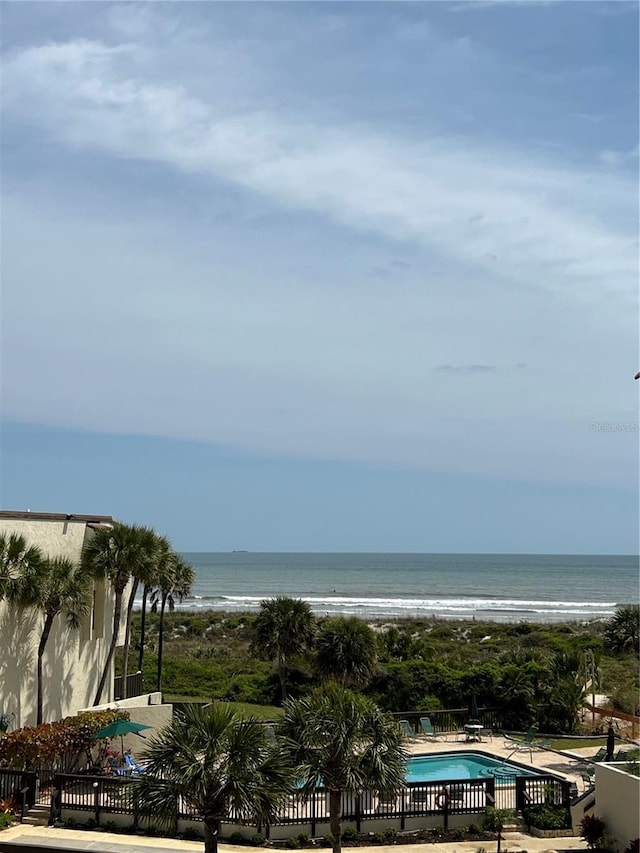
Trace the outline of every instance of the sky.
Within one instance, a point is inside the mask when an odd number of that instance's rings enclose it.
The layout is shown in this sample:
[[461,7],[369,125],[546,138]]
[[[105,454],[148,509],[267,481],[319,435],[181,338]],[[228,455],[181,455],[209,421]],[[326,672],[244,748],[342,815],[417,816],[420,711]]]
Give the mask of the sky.
[[4,509],[109,514],[123,521],[152,525],[180,550],[638,553],[638,201],[638,5],[634,2],[468,0],[416,3],[394,2],[6,3],[2,4],[2,220],[0,501]]

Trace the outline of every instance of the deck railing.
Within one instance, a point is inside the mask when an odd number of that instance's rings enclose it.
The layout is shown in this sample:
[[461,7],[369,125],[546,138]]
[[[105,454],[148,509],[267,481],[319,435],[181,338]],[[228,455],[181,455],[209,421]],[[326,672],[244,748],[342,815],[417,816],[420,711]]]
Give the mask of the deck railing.
[[[126,682],[127,690],[126,694],[127,698],[142,695],[143,691],[143,682],[142,671],[126,675]],[[123,694],[124,690],[124,676],[120,675],[114,677],[114,700],[119,700],[124,698]]]
[[[409,819],[435,816],[446,827],[450,815],[481,815],[490,806],[521,812],[525,805],[550,803],[570,807],[569,782],[551,775],[529,776],[506,776],[476,780],[463,779],[444,782],[423,782],[409,783],[392,799],[384,799],[371,790],[357,794],[346,792],[342,795],[342,821],[354,825],[359,832],[366,827],[367,821],[393,820],[399,823],[401,832]],[[98,824],[106,815],[130,815],[135,826],[140,819],[141,813],[135,778],[61,774],[55,780],[51,814],[58,819],[65,819],[65,812],[87,812]],[[311,835],[315,835],[318,825],[329,824],[329,793],[320,787],[311,795],[299,793],[290,796],[271,826],[302,825],[309,828]],[[178,797],[173,821],[177,827],[179,821],[198,821],[199,817],[182,799]],[[231,814],[224,823],[235,825],[241,822]]]
[[[461,708],[427,712],[428,711],[416,712],[418,711],[396,712],[392,713],[395,719],[406,719],[417,734],[421,734],[420,718],[429,717],[436,732],[443,732],[460,731],[469,720],[469,711],[465,708]],[[490,707],[488,708],[479,708],[477,718],[485,728],[497,731],[503,728],[502,712],[497,708]]]

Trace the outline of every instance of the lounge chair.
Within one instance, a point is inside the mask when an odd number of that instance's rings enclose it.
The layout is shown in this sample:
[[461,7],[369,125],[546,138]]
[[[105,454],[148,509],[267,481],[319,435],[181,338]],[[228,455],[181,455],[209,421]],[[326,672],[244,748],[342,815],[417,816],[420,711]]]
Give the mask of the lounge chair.
[[547,748],[550,744],[554,742],[555,738],[548,738],[546,739],[536,738],[537,732],[537,727],[531,727],[523,738],[513,737],[509,737],[505,742],[505,748],[513,748],[514,752],[524,750],[543,749]]
[[607,751],[605,747],[601,747],[597,752],[592,758],[591,760],[595,762],[601,762],[606,759]]
[[594,782],[593,773],[589,773],[588,770],[580,772],[580,777],[584,785],[584,791],[588,790],[594,786]]
[[420,717],[420,723],[423,735],[432,740],[447,740],[446,735],[443,733],[436,732],[429,717]]
[[615,755],[614,760],[615,762],[623,761],[627,761],[629,757],[630,750],[624,749],[619,749]]
[[136,773],[137,774],[145,772],[145,768],[137,763],[131,754],[125,753],[124,759],[125,761],[125,769],[128,774]]
[[407,719],[399,719],[398,723],[403,733],[407,738],[415,739],[419,737]]
[[383,793],[379,795],[376,812],[381,813],[395,812],[397,808],[397,795],[393,794],[385,794]]
[[531,747],[533,741],[538,731],[537,727],[531,727],[525,734],[523,737],[506,735],[507,739],[505,742],[505,747],[510,749],[512,745],[519,745],[527,748]]

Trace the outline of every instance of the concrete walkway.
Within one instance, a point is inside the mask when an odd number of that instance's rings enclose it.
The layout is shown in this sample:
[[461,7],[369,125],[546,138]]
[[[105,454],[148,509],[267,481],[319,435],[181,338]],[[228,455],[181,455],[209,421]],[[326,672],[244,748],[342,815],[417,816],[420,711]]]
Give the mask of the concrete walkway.
[[[43,851],[57,851],[61,853],[77,853],[83,851],[98,853],[148,853],[152,850],[158,853],[203,853],[203,843],[160,838],[129,836],[99,832],[18,825],[0,833],[0,853],[39,853]],[[586,844],[579,838],[540,839],[518,832],[506,832],[501,847],[503,853],[542,853],[587,850]],[[452,842],[435,844],[431,843],[351,848],[358,853],[477,853],[482,848],[488,853],[495,853],[497,846],[496,841],[478,841],[474,842]],[[222,843],[220,847],[220,853],[247,853],[251,848]]]

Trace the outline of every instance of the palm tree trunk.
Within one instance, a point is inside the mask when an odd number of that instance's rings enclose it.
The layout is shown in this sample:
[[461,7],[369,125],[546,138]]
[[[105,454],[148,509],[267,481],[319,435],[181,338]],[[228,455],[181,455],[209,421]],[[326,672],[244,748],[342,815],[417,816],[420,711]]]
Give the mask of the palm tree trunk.
[[342,794],[341,790],[332,790],[329,791],[330,830],[332,837],[332,845],[333,853],[341,853],[341,808]]
[[118,639],[119,627],[122,605],[123,590],[116,589],[115,594],[113,626],[112,636],[108,654],[98,687],[94,701],[94,706],[100,704],[107,677],[113,658]]
[[37,713],[36,724],[39,725],[43,722],[43,678],[42,667],[44,650],[48,639],[55,615],[55,613],[47,613],[45,619],[43,629],[39,643],[37,661]]
[[156,688],[157,692],[161,692],[162,659],[163,655],[163,643],[164,621],[164,617],[165,609],[168,593],[163,592],[162,595],[159,625],[158,652],[157,673],[157,684]]
[[138,670],[143,671],[144,647],[145,642],[146,620],[146,609],[148,596],[150,589],[149,585],[145,584],[143,590],[140,633],[140,639],[138,663]]
[[282,702],[286,701],[288,697],[287,695],[286,682],[286,658],[284,654],[280,653],[278,660],[278,671],[281,689],[281,694]]
[[134,578],[127,606],[127,612],[124,644],[123,657],[123,699],[127,699],[127,685],[128,663],[130,644],[131,623],[133,606],[139,583],[138,579]]
[[205,819],[203,822],[204,834],[205,853],[217,853],[218,849],[218,842],[220,822],[219,820],[209,820]]

